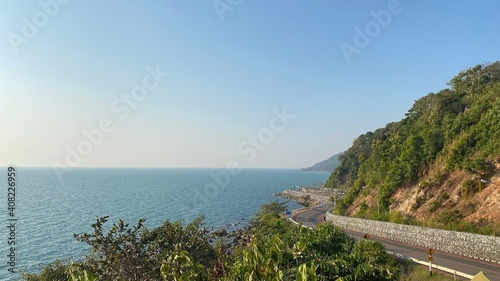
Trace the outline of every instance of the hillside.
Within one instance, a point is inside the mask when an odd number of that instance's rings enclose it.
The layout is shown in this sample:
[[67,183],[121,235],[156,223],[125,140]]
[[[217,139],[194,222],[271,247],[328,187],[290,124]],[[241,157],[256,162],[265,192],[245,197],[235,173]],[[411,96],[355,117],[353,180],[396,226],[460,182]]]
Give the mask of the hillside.
[[301,169],[301,171],[320,171],[333,172],[340,164],[338,157],[343,153],[339,153],[334,155],[328,159],[315,164],[313,166],[306,168]]
[[402,120],[388,124],[383,128],[359,136],[345,153],[339,157],[340,165],[332,174],[327,182],[327,187],[349,189],[348,193],[337,207],[336,213],[354,216],[477,232],[488,234],[500,232],[500,165],[500,61],[487,65],[478,65],[467,70],[462,71],[449,82],[450,87],[435,93],[431,93],[417,100]]

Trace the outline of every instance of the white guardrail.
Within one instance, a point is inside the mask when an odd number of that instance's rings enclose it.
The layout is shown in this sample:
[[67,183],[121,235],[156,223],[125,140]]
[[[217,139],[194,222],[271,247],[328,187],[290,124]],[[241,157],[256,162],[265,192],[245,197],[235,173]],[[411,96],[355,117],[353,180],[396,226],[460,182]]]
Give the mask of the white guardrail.
[[[453,275],[456,280],[456,276],[457,276],[471,280],[475,277],[474,276],[458,271],[452,269],[437,265],[432,263],[432,268],[448,273]],[[427,266],[429,266],[429,262],[427,262],[417,259],[411,257],[407,257],[397,253],[390,251],[386,250],[386,252],[395,257],[398,258],[411,261],[415,263]],[[304,225],[296,221],[291,218],[289,218],[290,221],[295,224],[306,228],[312,229],[312,228]],[[308,209],[306,208],[301,208],[300,211],[306,211],[303,209]]]
[[[438,270],[452,274],[456,279],[456,276],[462,277],[471,280],[475,277],[474,276],[461,272],[441,266],[434,264],[432,264],[432,268]],[[417,259],[411,257],[407,257],[397,253],[390,251],[386,250],[386,252],[395,257],[398,258],[411,261],[418,264],[424,265],[428,267],[429,266],[429,262],[427,262]]]

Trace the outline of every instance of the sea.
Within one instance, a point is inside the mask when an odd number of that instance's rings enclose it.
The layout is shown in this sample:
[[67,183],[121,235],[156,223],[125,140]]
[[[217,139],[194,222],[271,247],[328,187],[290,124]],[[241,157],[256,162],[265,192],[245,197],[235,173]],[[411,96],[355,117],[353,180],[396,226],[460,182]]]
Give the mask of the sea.
[[[145,218],[145,227],[152,228],[159,226],[167,220],[174,221],[179,219],[186,223],[203,214],[205,227],[209,229],[225,228],[232,230],[242,227],[255,215],[261,205],[276,200],[282,202],[287,201],[273,196],[274,193],[299,186],[317,186],[325,183],[331,173],[324,172],[306,172],[282,169],[243,169],[239,170],[217,169],[131,168],[76,168],[60,176],[51,168],[17,167],[15,177],[15,206],[9,210],[9,200],[14,194],[8,195],[8,185],[7,166],[0,169],[0,185],[4,191],[0,197],[0,218],[3,225],[0,229],[0,280],[20,280],[19,271],[38,273],[47,265],[58,259],[67,259],[80,260],[90,249],[85,243],[76,241],[72,234],[89,233],[93,230],[91,226],[98,217],[109,216],[108,226],[122,219],[133,227],[140,218]],[[287,202],[288,208],[292,210],[301,207],[296,202]],[[15,239],[15,248],[13,252],[8,243]],[[8,263],[12,261],[12,253],[15,254],[15,267]],[[13,268],[16,273],[9,272]]]

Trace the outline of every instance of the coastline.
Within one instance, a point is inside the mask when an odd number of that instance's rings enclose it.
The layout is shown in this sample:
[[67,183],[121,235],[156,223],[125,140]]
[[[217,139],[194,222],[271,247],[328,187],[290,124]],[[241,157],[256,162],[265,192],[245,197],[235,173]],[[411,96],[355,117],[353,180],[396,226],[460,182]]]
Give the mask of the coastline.
[[272,195],[291,200],[296,202],[306,207],[314,207],[331,203],[333,198],[335,194],[332,190],[324,188],[313,188],[297,187],[294,189],[285,190]]

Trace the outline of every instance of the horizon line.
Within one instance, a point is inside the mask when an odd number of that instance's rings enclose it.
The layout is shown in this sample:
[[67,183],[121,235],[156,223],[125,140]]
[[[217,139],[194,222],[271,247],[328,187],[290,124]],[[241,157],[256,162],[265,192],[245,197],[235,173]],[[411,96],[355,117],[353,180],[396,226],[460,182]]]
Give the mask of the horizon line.
[[[80,167],[67,167],[73,169],[227,169],[227,167],[186,167],[154,166],[84,166]],[[255,169],[268,170],[301,170],[306,168],[297,168],[275,167],[241,167],[238,169],[247,170]],[[10,164],[12,165],[0,165],[0,167],[5,168],[9,167],[24,168],[55,168],[51,166],[22,165]]]

